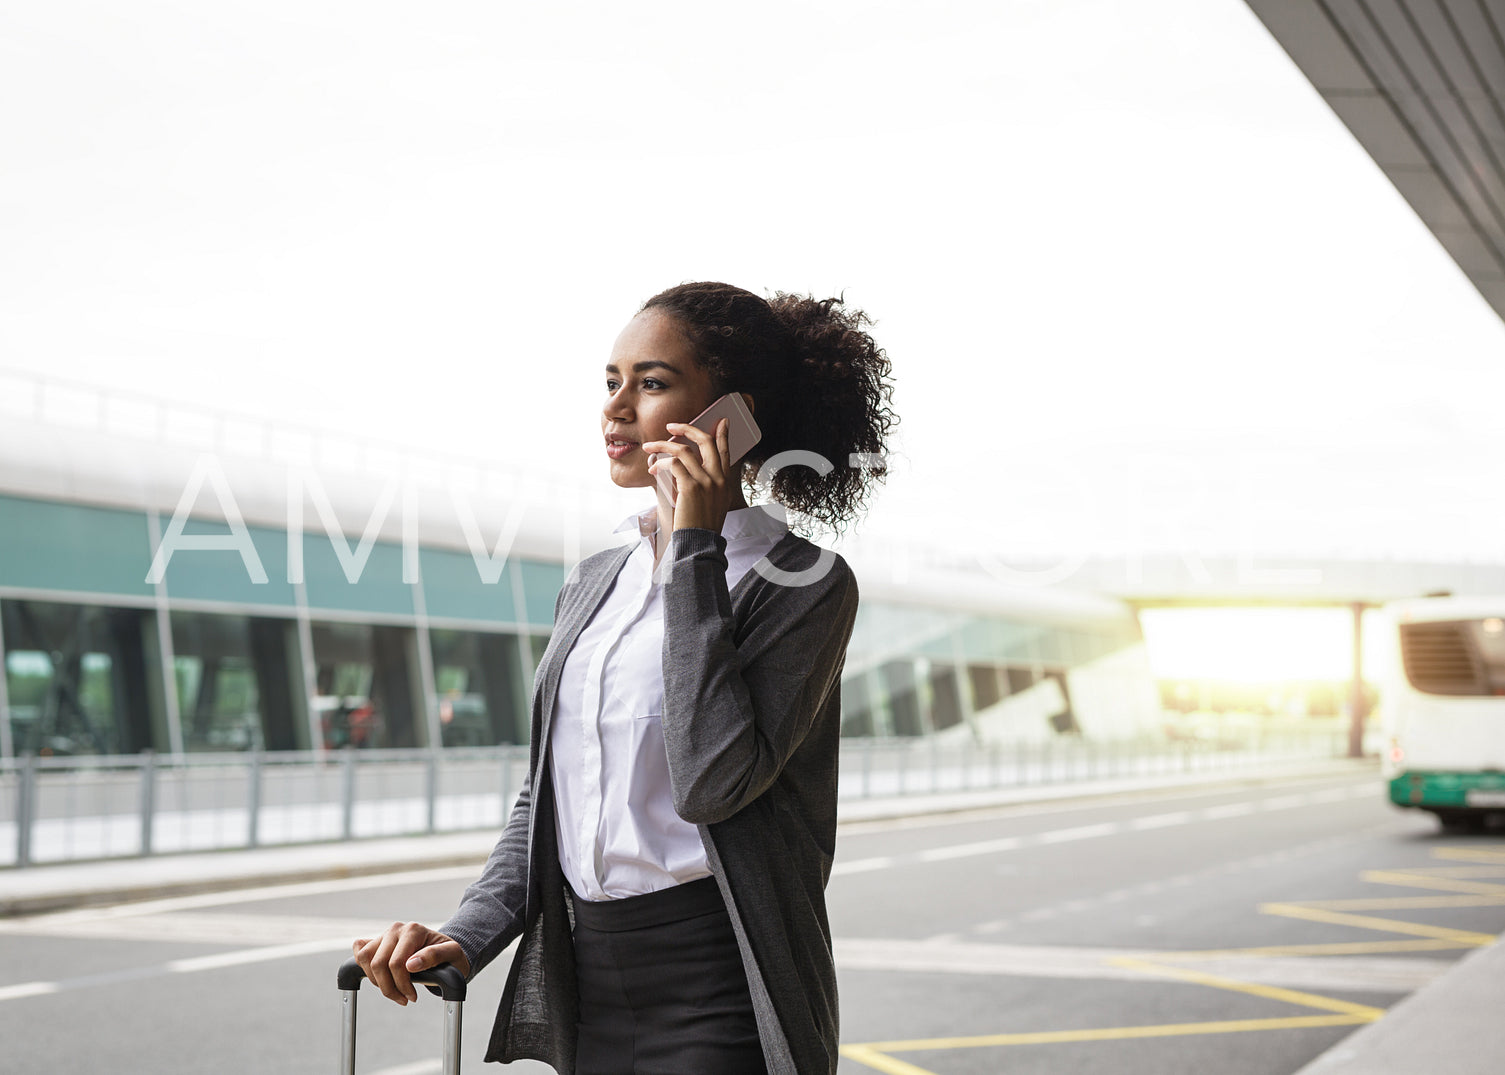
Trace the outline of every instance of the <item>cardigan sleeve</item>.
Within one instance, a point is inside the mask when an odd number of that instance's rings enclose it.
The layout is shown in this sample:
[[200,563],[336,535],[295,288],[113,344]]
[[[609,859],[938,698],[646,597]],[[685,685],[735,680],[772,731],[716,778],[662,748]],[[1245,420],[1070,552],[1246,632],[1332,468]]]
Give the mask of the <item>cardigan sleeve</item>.
[[[437,930],[459,943],[470,965],[472,978],[523,931],[527,909],[533,780],[536,759],[546,756],[541,749],[541,720],[538,697],[543,664],[535,671],[534,702],[531,736],[535,750],[530,753],[529,770],[504,829],[479,878],[465,890],[458,910]],[[557,631],[560,613],[575,578],[573,574],[556,595],[553,625]]]
[[528,847],[532,797],[531,772],[524,782],[508,821],[479,878],[466,889],[456,913],[437,930],[459,943],[468,961],[473,978],[523,931],[528,878]]
[[858,593],[855,579],[842,557],[831,552],[826,571],[797,585],[760,580],[761,589],[740,622],[734,619],[726,578],[725,538],[717,531],[683,527],[673,532],[667,554],[672,560],[664,585],[665,632],[663,662],[665,692],[662,719],[675,810],[686,822],[708,825],[731,817],[765,792],[776,780],[805,737],[829,693],[839,680],[856,613]]

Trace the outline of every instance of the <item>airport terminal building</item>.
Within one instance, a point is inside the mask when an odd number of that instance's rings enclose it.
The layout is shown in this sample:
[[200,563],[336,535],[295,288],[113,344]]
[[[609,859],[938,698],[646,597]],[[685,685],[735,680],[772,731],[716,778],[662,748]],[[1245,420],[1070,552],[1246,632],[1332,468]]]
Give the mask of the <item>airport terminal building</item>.
[[[620,490],[591,491],[531,475],[500,475],[463,460],[427,459],[231,416],[182,411],[153,399],[105,396],[83,387],[6,374],[0,439],[0,757],[135,754],[494,746],[527,742],[532,675],[549,637],[555,597],[573,562],[611,543],[613,527],[636,505]],[[1007,587],[983,573],[940,570],[848,542],[838,547],[857,573],[863,597],[842,680],[843,734],[853,737],[942,737],[963,742],[1040,742],[1062,737],[1126,740],[1158,730],[1159,706],[1135,615],[1119,600],[1056,589]]]

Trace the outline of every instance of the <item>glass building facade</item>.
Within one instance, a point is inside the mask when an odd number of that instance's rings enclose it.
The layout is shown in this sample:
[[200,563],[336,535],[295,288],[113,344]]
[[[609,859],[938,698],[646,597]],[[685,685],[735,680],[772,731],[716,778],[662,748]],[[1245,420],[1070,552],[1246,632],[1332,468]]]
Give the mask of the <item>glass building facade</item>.
[[[526,743],[532,676],[546,646],[564,565],[522,558],[508,560],[494,583],[485,581],[469,553],[425,546],[417,550],[418,582],[404,582],[402,546],[374,541],[356,572],[321,531],[303,536],[301,581],[290,581],[288,533],[253,525],[246,530],[267,580],[257,583],[241,553],[230,549],[178,549],[159,583],[147,582],[164,520],[153,513],[0,495],[0,754],[8,756],[291,750],[459,747]],[[1038,714],[1041,734],[1077,734],[1079,694],[1110,695],[1120,675],[1128,692],[1143,689],[1132,668],[1082,678],[1085,670],[1142,642],[1134,616],[1052,624],[863,598],[843,677],[843,735],[916,736],[962,731],[1045,689],[1053,701]],[[184,534],[229,536],[225,523],[193,519]]]
[[1025,621],[999,616],[867,601],[863,602],[849,647],[843,680],[843,734],[850,736],[917,736],[944,732],[1001,710],[1050,683],[1060,699],[1034,730],[1039,735],[1081,733],[1074,707],[1072,681],[1090,682],[1094,695],[1106,688],[1128,701],[1143,693],[1148,678],[1142,666],[1100,668],[1103,659],[1134,650],[1143,643],[1136,619],[1126,611],[1121,620],[1094,619],[1075,623]]

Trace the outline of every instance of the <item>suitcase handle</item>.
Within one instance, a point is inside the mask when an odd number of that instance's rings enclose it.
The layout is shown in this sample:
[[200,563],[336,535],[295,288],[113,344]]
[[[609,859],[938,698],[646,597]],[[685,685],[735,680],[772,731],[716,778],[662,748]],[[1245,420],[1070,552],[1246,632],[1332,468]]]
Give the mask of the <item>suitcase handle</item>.
[[[425,985],[431,993],[447,1001],[463,1002],[466,998],[467,984],[466,978],[454,964],[444,964],[440,966],[409,974],[413,982]],[[338,972],[338,986],[341,991],[357,991],[366,975],[355,958],[351,957],[342,964]]]

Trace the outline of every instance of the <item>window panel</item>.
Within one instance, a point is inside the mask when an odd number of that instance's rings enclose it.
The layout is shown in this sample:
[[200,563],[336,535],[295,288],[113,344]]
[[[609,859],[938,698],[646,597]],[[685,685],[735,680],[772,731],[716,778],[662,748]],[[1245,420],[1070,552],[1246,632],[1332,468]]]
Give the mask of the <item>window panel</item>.
[[13,747],[17,754],[60,755],[117,754],[167,748],[154,614],[145,610],[31,601],[0,601],[1,633],[6,641],[5,668]]
[[316,673],[315,703],[325,747],[334,750],[348,745],[360,748],[414,747],[428,745],[418,670],[415,632],[411,628],[354,623],[314,622],[311,627]]
[[890,661],[882,666],[881,673],[888,698],[894,734],[904,736],[924,735],[925,729],[921,700],[914,661],[910,660]]
[[995,665],[987,664],[973,664],[968,666],[968,677],[970,682],[974,709],[979,711],[1000,702],[1008,691],[1003,669]]
[[441,733],[444,746],[473,746],[526,743],[529,737],[528,687],[529,673],[523,667],[523,650],[516,634],[478,632],[431,628],[430,633]]
[[202,751],[263,749],[276,750],[307,749],[309,742],[301,665],[295,623],[285,619],[174,612],[171,617],[175,679],[185,751]]
[[933,731],[939,731],[960,724],[964,718],[956,669],[952,664],[941,662],[932,662],[929,675],[931,708],[931,727]]

